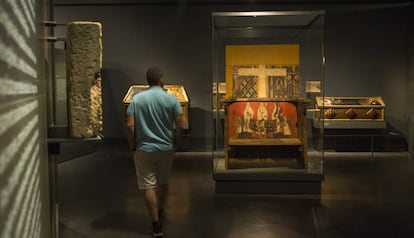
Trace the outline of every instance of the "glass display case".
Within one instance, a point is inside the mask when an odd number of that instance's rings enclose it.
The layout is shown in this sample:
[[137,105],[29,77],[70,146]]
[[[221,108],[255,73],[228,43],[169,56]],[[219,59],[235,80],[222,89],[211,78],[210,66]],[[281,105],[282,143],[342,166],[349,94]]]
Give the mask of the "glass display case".
[[315,116],[313,123],[314,127],[318,127],[343,129],[349,128],[354,129],[382,129],[386,128],[385,111],[385,104],[381,97],[375,96],[377,97],[316,97],[316,108],[320,112],[314,114]]
[[215,179],[217,192],[307,193],[318,193],[323,176],[323,150],[315,150],[310,142],[314,136],[322,138],[323,129],[318,132],[308,129],[312,123],[316,97],[323,96],[324,68],[323,38],[324,30],[324,11],[267,11],[263,12],[212,12],[213,56],[213,121],[214,125],[213,178]]

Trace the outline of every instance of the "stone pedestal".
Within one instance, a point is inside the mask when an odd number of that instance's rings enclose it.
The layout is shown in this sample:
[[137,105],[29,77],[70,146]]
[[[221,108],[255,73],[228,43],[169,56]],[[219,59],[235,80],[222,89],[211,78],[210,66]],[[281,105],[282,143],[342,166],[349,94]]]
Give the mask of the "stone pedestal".
[[67,90],[68,98],[68,113],[69,133],[71,138],[91,138],[99,136],[103,129],[102,116],[102,97],[101,80],[102,58],[102,28],[100,23],[94,22],[72,22],[68,25],[66,42],[67,52],[66,56],[67,70],[67,78],[68,86]]

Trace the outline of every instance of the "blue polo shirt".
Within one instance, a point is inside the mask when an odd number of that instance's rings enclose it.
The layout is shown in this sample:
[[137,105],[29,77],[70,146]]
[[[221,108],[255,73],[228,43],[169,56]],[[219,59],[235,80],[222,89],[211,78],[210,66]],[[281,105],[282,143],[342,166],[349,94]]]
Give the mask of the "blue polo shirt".
[[160,151],[168,151],[173,149],[174,140],[173,129],[173,124],[175,117],[183,113],[180,104],[175,96],[168,93],[162,88],[158,86],[153,86],[148,89],[135,95],[127,109],[127,115],[134,115],[136,145],[138,150],[149,152]]

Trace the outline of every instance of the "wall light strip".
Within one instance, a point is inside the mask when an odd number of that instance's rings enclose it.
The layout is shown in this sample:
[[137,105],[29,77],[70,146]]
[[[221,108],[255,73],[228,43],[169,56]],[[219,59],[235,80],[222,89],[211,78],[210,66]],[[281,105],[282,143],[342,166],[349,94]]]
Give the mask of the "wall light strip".
[[[15,103],[17,104],[21,104],[25,103],[24,106],[16,107],[10,110],[5,113],[0,114],[0,136],[4,136],[2,135],[10,128],[18,122],[19,121],[14,119],[19,118],[23,118],[37,110],[39,106],[37,101],[32,99],[30,100],[24,99],[26,100],[20,100]],[[0,175],[1,173],[1,165],[0,167]]]
[[36,63],[37,60],[35,55],[33,51],[29,46],[27,43],[27,37],[26,40],[18,30],[18,27],[13,23],[12,19],[9,15],[9,14],[4,11],[4,9],[3,8],[0,12],[0,20],[1,24],[5,27],[8,34],[14,41],[19,47],[22,51],[23,50],[33,63]]
[[10,0],[5,1],[9,4],[14,16],[16,16],[16,18],[19,23],[19,24],[23,29],[26,37],[29,38],[31,34],[29,27],[28,28],[29,23],[23,14],[20,7],[17,6],[18,3],[16,1]]
[[[12,229],[18,229],[19,225],[18,222],[23,214],[25,213],[24,208],[25,200],[30,199],[31,194],[28,194],[26,190],[30,185],[32,180],[36,180],[40,179],[36,175],[36,171],[39,166],[39,154],[34,155],[30,153],[27,153],[31,150],[28,148],[33,148],[35,146],[39,146],[37,142],[39,138],[39,134],[36,129],[35,135],[31,137],[32,139],[28,142],[25,150],[20,158],[18,165],[14,169],[12,175],[8,177],[5,188],[1,192],[1,199],[5,198],[6,202],[5,204],[2,200],[2,206],[6,205],[9,210],[8,215],[5,220],[5,226],[6,228],[2,233],[1,237],[12,237],[13,231]],[[11,198],[15,198],[11,201],[7,201]],[[19,187],[14,186],[18,183]],[[35,129],[38,123],[35,123]],[[1,210],[5,210],[3,206]],[[38,121],[37,119],[32,121]]]
[[[33,150],[29,150],[29,154],[39,155],[31,159],[37,161],[33,168],[34,172],[30,174],[29,184],[26,186],[25,197],[23,205],[21,205],[19,221],[15,223],[15,230],[14,234],[17,234],[17,237],[29,237],[23,234],[25,230],[29,229],[27,225],[33,217],[32,217],[37,205],[33,203],[39,195],[39,188],[40,184],[39,180],[39,163],[40,165],[39,158],[40,160],[39,153],[39,146],[35,146]],[[26,168],[25,171],[30,169]]]
[[[14,169],[12,175],[6,178],[2,179],[4,184],[13,185],[17,184],[22,185],[21,181],[20,181],[18,176],[22,176],[24,173],[19,166],[21,166],[27,163],[33,163],[29,160],[34,156],[27,153],[27,150],[25,150],[20,159],[17,166]],[[3,199],[0,202],[0,210],[5,210],[9,206],[10,200],[10,196],[17,187],[11,186],[5,186],[0,193],[0,197]],[[37,131],[36,135],[32,136],[30,141],[26,143],[23,139],[20,143],[16,142],[14,143],[10,143],[7,149],[9,152],[16,151],[13,153],[9,153],[14,157],[18,152],[16,148],[20,148],[23,143],[28,146],[35,146],[35,142],[34,139],[38,139],[39,134]],[[4,176],[4,171],[0,175],[0,176]],[[3,167],[8,167],[7,165]],[[17,202],[13,200],[14,203]],[[33,127],[33,125],[30,126]]]
[[1,85],[0,92],[0,96],[22,95],[27,94],[37,94],[38,92],[38,86],[29,82],[20,82],[10,78],[1,78],[0,76]]
[[28,19],[32,19],[30,27],[31,26],[33,28],[33,32],[36,32],[36,26],[34,25],[36,17],[35,4],[36,1],[35,0],[29,1],[31,0],[22,0],[23,6],[24,11],[28,13],[25,13],[28,15]]
[[30,213],[36,209],[32,203],[38,195],[39,187],[39,158],[33,158],[36,162],[33,167],[34,171],[33,172],[28,180],[28,185],[25,186],[27,190],[25,191],[22,199],[22,203],[20,209],[21,210],[20,215],[15,223],[14,223],[16,232],[15,230],[16,237],[30,237],[23,234],[27,228],[27,224],[29,221]]
[[[29,237],[31,233],[32,235],[33,233],[34,225],[36,220],[39,220],[40,213],[42,205],[42,203],[40,199],[40,192],[37,191],[35,196],[32,196],[33,198],[30,204],[30,211],[32,212],[29,212],[27,217],[27,221],[24,222],[25,226],[24,227],[24,231],[21,237]],[[39,186],[38,185],[37,190],[39,190]],[[39,185],[40,183],[36,184]]]
[[0,39],[0,52],[2,52],[0,55],[0,61],[4,62],[8,65],[26,74],[35,79],[37,78],[37,71],[21,58],[16,53],[12,48],[8,46],[3,42],[1,38]]

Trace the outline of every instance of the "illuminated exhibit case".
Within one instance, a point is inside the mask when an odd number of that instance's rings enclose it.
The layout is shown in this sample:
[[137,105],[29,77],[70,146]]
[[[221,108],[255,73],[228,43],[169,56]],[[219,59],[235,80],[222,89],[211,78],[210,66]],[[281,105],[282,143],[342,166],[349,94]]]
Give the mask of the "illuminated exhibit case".
[[[217,192],[267,192],[284,193],[319,192],[321,180],[323,176],[323,152],[314,152],[307,142],[313,135],[308,132],[306,111],[311,99],[305,91],[306,81],[317,82],[323,86],[323,33],[324,11],[277,11],[275,12],[220,12],[212,14],[213,28],[213,104],[213,114],[215,145],[213,169]],[[315,96],[324,96],[322,90]],[[219,92],[218,84],[225,88]],[[265,180],[268,186],[262,186]]]
[[[183,114],[183,128],[186,129],[190,129],[189,122],[189,112],[190,102],[189,98],[185,89],[182,85],[163,85],[164,89],[169,93],[176,96],[182,108]],[[123,99],[123,103],[126,110],[131,101],[133,96],[136,94],[148,89],[149,85],[132,85],[128,90]]]
[[337,129],[382,129],[386,128],[385,111],[385,104],[380,96],[372,97],[340,97],[316,97],[316,107],[319,111],[315,115],[313,123],[314,127],[330,129],[334,128]]

